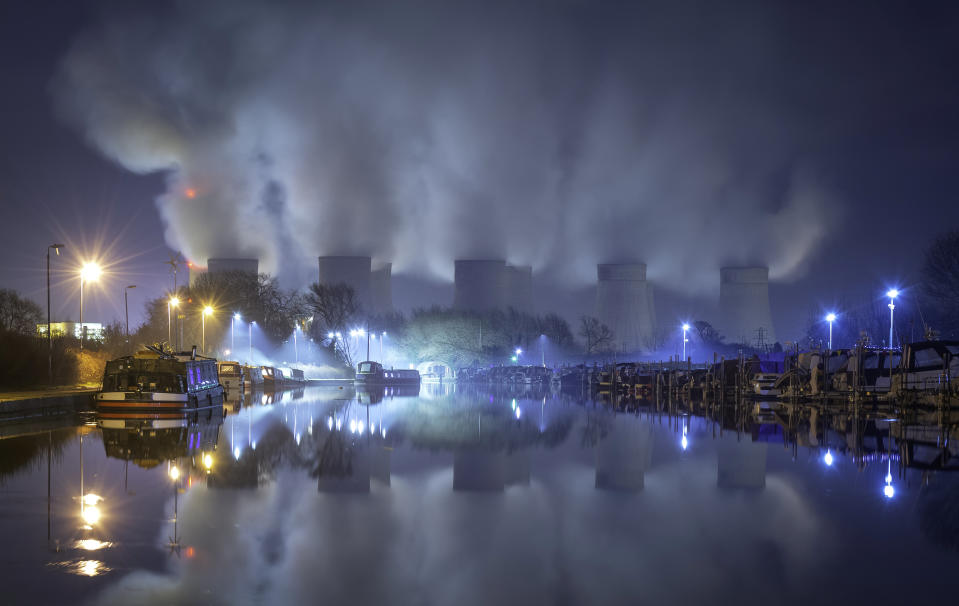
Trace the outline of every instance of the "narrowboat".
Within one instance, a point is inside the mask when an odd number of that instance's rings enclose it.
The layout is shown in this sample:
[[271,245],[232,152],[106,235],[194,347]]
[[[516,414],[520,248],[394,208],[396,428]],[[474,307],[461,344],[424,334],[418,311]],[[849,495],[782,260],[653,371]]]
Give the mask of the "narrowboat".
[[245,391],[262,390],[264,386],[264,380],[263,375],[259,366],[253,366],[247,365],[242,368],[244,383],[244,387]]
[[244,378],[241,365],[237,362],[233,361],[224,361],[218,363],[218,372],[220,382],[228,396],[236,396],[244,392]]
[[106,364],[100,391],[94,396],[98,410],[160,410],[167,411],[190,410],[207,407],[223,406],[224,390],[219,381],[216,359],[198,356],[194,350],[189,353],[171,353],[150,346],[146,351],[112,360]]
[[362,385],[382,385],[386,386],[399,385],[419,385],[420,381],[420,375],[418,371],[413,369],[408,370],[404,369],[393,369],[387,370],[379,363],[372,361],[364,361],[359,363],[355,375],[355,383]]

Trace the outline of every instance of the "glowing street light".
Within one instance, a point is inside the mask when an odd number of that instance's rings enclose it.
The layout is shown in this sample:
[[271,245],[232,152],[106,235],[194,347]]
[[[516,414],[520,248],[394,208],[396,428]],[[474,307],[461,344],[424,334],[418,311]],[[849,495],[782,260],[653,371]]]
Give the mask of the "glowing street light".
[[202,311],[201,318],[201,349],[204,353],[206,352],[205,341],[205,320],[207,316],[213,316],[214,310],[210,305],[205,305]]
[[80,350],[82,350],[86,334],[86,328],[83,322],[83,302],[84,284],[87,282],[96,282],[102,274],[102,270],[96,262],[85,262],[80,269],[80,315],[79,319],[81,330]]
[[828,349],[832,351],[833,343],[832,345],[833,324],[837,316],[833,313],[829,313],[825,318],[829,325],[829,330]]
[[686,345],[688,341],[687,334],[691,326],[687,323],[682,324],[683,338],[683,361],[687,360],[686,355]]
[[894,322],[894,311],[895,307],[894,300],[899,295],[899,291],[894,288],[887,291],[886,296],[890,298],[888,306],[890,310],[890,324],[889,347],[891,350],[893,347],[893,340],[894,336],[893,332]]
[[178,467],[174,466],[172,466],[169,471],[169,475],[172,480],[175,481],[179,478],[180,473]]
[[833,465],[834,459],[833,455],[831,454],[831,450],[827,449],[827,453],[824,455],[823,460],[826,466],[830,466],[831,467]]

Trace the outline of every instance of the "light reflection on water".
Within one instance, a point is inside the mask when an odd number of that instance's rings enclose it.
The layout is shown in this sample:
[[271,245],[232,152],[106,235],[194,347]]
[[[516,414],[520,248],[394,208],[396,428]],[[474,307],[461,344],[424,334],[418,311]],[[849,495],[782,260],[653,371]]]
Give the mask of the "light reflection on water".
[[[423,397],[317,389],[227,406],[232,414],[102,425],[84,439],[85,489],[110,507],[91,531],[67,523],[67,494],[79,494],[76,439],[68,443],[55,468],[53,535],[70,548],[46,557],[64,571],[105,580],[85,590],[110,604],[153,597],[161,603],[189,602],[200,587],[224,603],[307,602],[321,594],[329,602],[592,603],[631,602],[637,595],[654,602],[758,602],[772,593],[783,603],[842,601],[821,589],[862,581],[853,600],[895,598],[899,586],[872,593],[870,556],[900,545],[911,557],[895,559],[897,579],[909,585],[909,599],[938,597],[956,557],[959,532],[941,514],[959,504],[954,476],[906,465],[926,464],[922,450],[935,434],[882,421],[856,422],[826,411],[787,410],[753,403],[733,410],[610,405],[547,392],[492,393],[425,385]],[[45,496],[46,466],[27,473]],[[21,576],[40,582],[41,574],[24,564]],[[80,554],[96,550],[97,561]]]

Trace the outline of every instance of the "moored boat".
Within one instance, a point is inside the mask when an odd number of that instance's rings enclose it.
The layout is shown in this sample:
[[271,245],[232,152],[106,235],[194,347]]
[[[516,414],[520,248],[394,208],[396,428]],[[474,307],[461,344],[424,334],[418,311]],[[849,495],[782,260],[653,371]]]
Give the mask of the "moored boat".
[[206,407],[223,406],[224,390],[219,381],[216,359],[196,355],[195,351],[190,353],[170,353],[151,347],[132,356],[126,356],[107,362],[100,391],[95,396],[96,405],[99,410],[190,410]]
[[371,361],[363,361],[358,364],[355,376],[355,383],[363,385],[382,385],[386,386],[399,385],[419,385],[421,379],[418,371],[413,369],[408,370],[404,369],[386,369],[379,363]]

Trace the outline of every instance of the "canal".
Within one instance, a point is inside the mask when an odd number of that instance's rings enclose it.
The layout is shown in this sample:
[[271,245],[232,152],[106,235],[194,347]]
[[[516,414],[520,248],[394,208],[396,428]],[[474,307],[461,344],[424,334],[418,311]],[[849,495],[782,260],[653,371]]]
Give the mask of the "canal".
[[4,428],[0,442],[0,529],[5,604],[213,604],[345,603],[356,604],[513,604],[759,603],[816,604],[952,602],[959,555],[959,478],[948,463],[954,429],[916,425],[806,410],[775,411],[753,402],[718,412],[662,405],[617,405],[546,391],[499,392],[425,384],[419,393],[354,394],[351,390],[319,388],[249,398],[189,417],[108,419],[93,415]]

